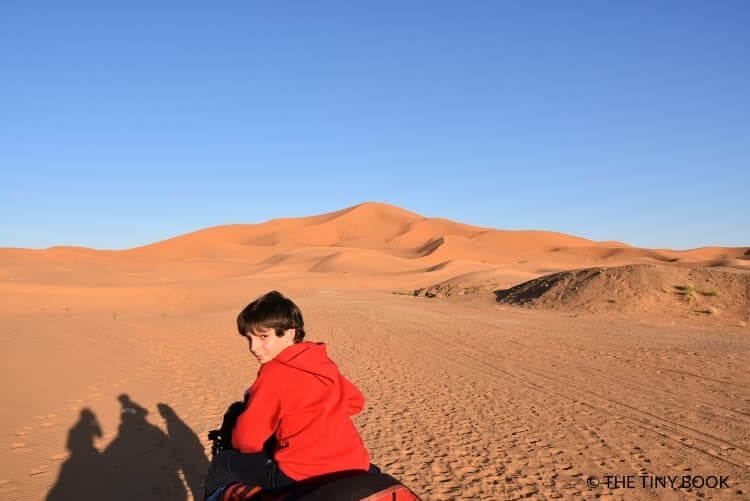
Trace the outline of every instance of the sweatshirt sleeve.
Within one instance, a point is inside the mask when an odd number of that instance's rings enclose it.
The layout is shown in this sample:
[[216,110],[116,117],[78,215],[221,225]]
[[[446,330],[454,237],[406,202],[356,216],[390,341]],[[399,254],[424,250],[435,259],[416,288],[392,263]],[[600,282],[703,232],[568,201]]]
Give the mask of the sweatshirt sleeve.
[[343,392],[348,414],[352,416],[357,414],[363,410],[365,402],[364,397],[359,389],[345,377],[342,374],[341,378],[343,387]]
[[261,371],[256,381],[250,389],[250,397],[245,410],[238,418],[232,433],[232,446],[243,453],[253,453],[263,451],[263,444],[276,430],[280,419],[281,407],[279,394],[270,371]]

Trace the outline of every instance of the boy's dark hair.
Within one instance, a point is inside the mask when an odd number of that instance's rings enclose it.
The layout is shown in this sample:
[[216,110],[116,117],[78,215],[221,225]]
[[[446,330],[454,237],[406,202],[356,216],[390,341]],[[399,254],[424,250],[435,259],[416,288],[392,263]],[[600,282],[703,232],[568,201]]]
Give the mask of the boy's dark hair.
[[303,318],[300,310],[295,303],[279,292],[274,290],[259,297],[244,308],[237,317],[237,325],[240,336],[246,336],[251,332],[273,328],[277,336],[281,337],[287,329],[295,328],[294,343],[298,343],[302,341],[305,335]]

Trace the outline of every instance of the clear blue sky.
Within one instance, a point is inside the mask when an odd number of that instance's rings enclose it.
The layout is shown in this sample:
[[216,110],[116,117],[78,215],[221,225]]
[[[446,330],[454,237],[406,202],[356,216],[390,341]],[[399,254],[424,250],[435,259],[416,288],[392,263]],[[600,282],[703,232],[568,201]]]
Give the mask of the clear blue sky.
[[42,247],[70,244],[101,248],[128,248],[214,225],[320,214],[366,201],[387,202],[429,216],[502,229],[546,229],[601,240],[615,239],[646,247],[690,248],[708,245],[750,246],[750,1],[450,1],[105,2],[4,0],[0,7],[0,246]]

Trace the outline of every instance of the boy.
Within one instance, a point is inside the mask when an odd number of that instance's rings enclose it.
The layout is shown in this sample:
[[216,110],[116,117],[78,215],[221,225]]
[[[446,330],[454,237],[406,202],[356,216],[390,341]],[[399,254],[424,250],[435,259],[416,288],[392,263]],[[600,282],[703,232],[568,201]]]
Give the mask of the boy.
[[[359,434],[350,417],[364,409],[364,399],[360,391],[340,373],[336,365],[328,358],[324,343],[304,342],[304,327],[301,311],[292,301],[276,291],[271,291],[251,302],[237,317],[238,332],[248,340],[250,352],[261,364],[256,380],[246,393],[249,399],[232,432],[232,448],[218,453],[210,466],[206,483],[206,498],[218,498],[226,485],[233,482],[241,482],[267,489],[277,489],[305,479],[340,471],[357,470],[367,471],[370,466],[369,455]],[[273,434],[276,443],[272,451],[264,451],[264,444]]]

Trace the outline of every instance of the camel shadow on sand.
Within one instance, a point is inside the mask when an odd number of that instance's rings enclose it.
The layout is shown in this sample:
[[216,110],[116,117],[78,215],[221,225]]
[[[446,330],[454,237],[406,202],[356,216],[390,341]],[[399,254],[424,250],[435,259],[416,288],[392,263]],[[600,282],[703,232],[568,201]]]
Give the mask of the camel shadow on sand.
[[[158,404],[159,413],[166,421],[167,433],[145,420],[148,411],[130,399],[129,395],[123,394],[118,397],[121,407],[121,420],[116,438],[101,451],[96,448],[94,442],[96,438],[102,437],[102,431],[95,414],[89,409],[83,409],[76,424],[69,431],[66,446],[71,454],[61,467],[57,481],[48,494],[47,501],[100,499],[117,500],[154,499],[187,500],[189,492],[194,499],[203,499],[203,485],[208,465],[208,460],[198,437],[169,405],[162,403]],[[181,470],[185,482],[180,477]]]

